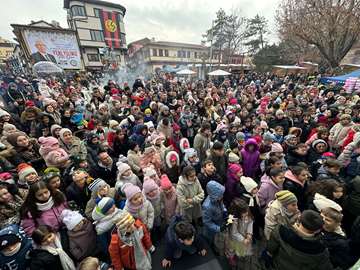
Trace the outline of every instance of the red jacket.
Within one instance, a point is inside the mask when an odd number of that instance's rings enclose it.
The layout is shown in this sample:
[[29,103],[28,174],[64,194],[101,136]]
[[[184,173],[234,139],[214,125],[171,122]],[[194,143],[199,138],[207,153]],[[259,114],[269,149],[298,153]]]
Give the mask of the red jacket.
[[[111,257],[112,264],[115,270],[119,270],[126,269],[136,270],[136,265],[134,251],[134,246],[127,246],[121,239],[118,235],[117,230],[114,230],[111,237],[111,241],[108,249]],[[138,219],[135,222],[135,228],[142,228],[144,235],[142,239],[142,244],[145,253],[151,248],[152,244],[149,231],[143,223]]]

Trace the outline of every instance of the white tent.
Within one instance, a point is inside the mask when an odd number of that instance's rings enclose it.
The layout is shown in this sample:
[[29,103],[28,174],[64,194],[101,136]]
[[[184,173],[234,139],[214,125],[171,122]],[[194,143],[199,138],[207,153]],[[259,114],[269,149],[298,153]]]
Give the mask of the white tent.
[[197,73],[189,69],[184,69],[182,70],[181,70],[177,72],[176,73],[176,74],[181,75],[192,75]]
[[207,74],[210,76],[223,76],[230,75],[232,74],[228,72],[223,70],[218,69],[218,70],[213,71]]

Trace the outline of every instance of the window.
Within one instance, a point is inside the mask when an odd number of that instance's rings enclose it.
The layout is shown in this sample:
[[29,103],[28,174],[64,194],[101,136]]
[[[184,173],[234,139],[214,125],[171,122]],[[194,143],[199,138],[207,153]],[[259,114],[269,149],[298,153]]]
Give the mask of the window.
[[124,33],[120,33],[121,46],[122,45],[126,47],[126,35]]
[[197,59],[198,57],[197,52],[194,52],[194,58]]
[[190,58],[190,51],[187,51],[187,58]]
[[83,6],[73,6],[71,7],[72,15],[75,16],[86,16],[85,9]]
[[100,15],[100,9],[96,8],[94,8],[94,13],[96,18],[97,16],[99,19]]
[[146,58],[150,57],[150,51],[148,48],[146,51],[145,49],[144,57]]
[[153,49],[152,52],[153,50],[153,56],[157,56],[157,49]]
[[168,57],[169,55],[169,51],[167,50],[165,50],[165,56]]
[[118,20],[119,22],[123,22],[123,15],[121,13],[118,13],[117,17],[118,15]]
[[159,49],[159,56],[163,56],[163,49]]
[[98,30],[90,30],[91,38],[91,40],[96,41],[104,41],[104,39],[103,32]]
[[177,51],[177,58],[181,58],[182,51],[181,53],[181,51]]
[[87,55],[89,62],[99,62],[100,60],[100,58],[98,54],[87,54]]

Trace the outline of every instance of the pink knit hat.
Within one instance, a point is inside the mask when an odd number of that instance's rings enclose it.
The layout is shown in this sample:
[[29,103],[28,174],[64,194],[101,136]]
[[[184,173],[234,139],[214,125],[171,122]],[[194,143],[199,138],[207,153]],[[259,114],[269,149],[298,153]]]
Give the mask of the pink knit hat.
[[172,187],[172,183],[171,182],[166,174],[165,174],[161,176],[161,189],[170,189]]
[[155,181],[150,178],[146,178],[148,179],[145,181],[144,180],[143,186],[143,190],[145,194],[154,190],[159,189],[159,187],[155,182]]
[[271,148],[271,152],[276,153],[283,153],[283,146],[282,148],[281,144],[277,143],[273,143]]
[[40,137],[39,140],[38,140],[42,147],[43,146],[45,148],[53,146],[54,144],[58,144],[58,139],[54,138],[56,137]]
[[242,167],[238,164],[234,163],[230,165],[228,169],[232,174],[236,174],[240,171],[242,171]]
[[126,183],[123,187],[124,188],[122,188],[126,196],[127,200],[131,200],[137,193],[141,193],[141,189],[137,186],[134,185],[130,183]]

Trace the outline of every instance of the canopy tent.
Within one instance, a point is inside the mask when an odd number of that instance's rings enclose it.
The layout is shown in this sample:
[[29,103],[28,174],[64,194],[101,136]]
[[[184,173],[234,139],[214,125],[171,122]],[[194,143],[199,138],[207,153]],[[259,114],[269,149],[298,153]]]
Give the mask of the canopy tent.
[[175,73],[178,75],[192,75],[197,73],[189,69],[184,69],[182,70],[181,70]]
[[360,76],[360,69],[359,69],[344,75],[332,77],[324,77],[320,79],[320,82],[323,83],[334,83],[332,82],[339,84],[344,84],[347,79],[352,78],[359,78]]
[[213,71],[207,74],[210,76],[225,76],[230,75],[232,74],[228,72],[220,69]]

